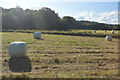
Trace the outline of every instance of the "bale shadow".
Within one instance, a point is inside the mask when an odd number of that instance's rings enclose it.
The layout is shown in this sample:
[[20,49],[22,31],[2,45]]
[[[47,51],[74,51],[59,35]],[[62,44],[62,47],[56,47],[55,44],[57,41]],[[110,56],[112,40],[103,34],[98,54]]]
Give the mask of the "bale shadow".
[[13,72],[19,72],[17,73],[22,72],[31,72],[32,71],[31,60],[27,57],[11,57],[9,60],[9,69]]

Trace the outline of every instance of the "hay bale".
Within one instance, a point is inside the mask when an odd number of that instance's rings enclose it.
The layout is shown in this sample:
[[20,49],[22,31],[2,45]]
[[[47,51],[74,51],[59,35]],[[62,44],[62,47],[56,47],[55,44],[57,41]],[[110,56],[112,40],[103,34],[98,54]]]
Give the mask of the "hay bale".
[[111,33],[114,34],[115,32],[116,31],[112,30]]
[[37,39],[41,39],[41,32],[34,32],[34,38]]
[[107,32],[107,30],[104,30],[104,32]]
[[25,57],[27,52],[27,43],[25,42],[12,42],[11,44],[10,42],[9,49],[9,56],[12,57]]
[[104,38],[107,39],[105,40],[112,41],[112,36],[108,35]]
[[92,33],[96,33],[95,29],[94,31],[93,29]]

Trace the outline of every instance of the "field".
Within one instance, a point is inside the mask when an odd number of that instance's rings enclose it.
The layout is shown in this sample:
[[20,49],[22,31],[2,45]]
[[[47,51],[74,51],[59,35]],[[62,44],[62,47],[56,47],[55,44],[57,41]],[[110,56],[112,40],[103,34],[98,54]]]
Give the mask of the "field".
[[62,35],[66,35],[79,36],[90,36],[101,37],[105,37],[106,35],[110,35],[114,37],[120,37],[120,35],[117,33],[120,33],[117,29],[116,31],[115,29],[114,34],[111,34],[111,30],[106,30],[106,33],[105,30],[96,30],[95,29],[96,33],[92,33],[93,30],[84,30],[74,29],[72,30],[61,31],[51,30],[1,30],[4,32],[19,32],[26,33],[30,33],[37,32],[35,31],[41,32],[45,34],[53,34]]
[[[40,40],[34,39],[33,33],[29,33],[9,32],[2,32],[2,52],[3,72],[3,77],[7,78],[12,77],[23,75],[28,77],[31,78],[117,78],[118,76],[118,38],[116,37],[111,41],[107,41],[103,38],[105,37],[84,36],[57,35],[53,34],[42,34],[42,38],[44,39]],[[28,50],[27,55],[30,60],[31,64],[32,70],[31,72],[22,72],[16,73],[9,70],[9,65],[8,65],[10,58],[8,54],[8,47],[11,42],[15,42],[13,41],[23,41],[27,42],[28,48]],[[99,34],[102,33],[105,35],[106,33],[99,31]],[[118,34],[114,34],[114,36],[118,36]],[[96,34],[98,33],[94,33],[94,35]]]

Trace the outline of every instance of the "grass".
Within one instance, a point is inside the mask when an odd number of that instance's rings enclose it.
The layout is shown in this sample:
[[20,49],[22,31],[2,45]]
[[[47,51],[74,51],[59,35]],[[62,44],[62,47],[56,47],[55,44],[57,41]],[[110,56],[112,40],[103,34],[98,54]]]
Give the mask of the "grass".
[[[3,52],[2,50],[3,56],[3,68],[4,72],[3,75],[5,75],[14,74],[14,73],[9,70],[8,62],[10,58],[8,54],[8,47],[11,42],[16,41],[23,41],[27,42],[28,48],[28,54],[27,54],[31,61],[32,65],[32,72],[27,72],[23,74],[30,76],[28,77],[30,78],[102,78],[117,78],[118,70],[118,38],[113,38],[113,40],[111,41],[107,41],[103,38],[105,37],[95,37],[83,36],[85,37],[79,36],[60,35],[46,34],[42,34],[42,38],[45,40],[38,40],[34,39],[33,34],[34,33],[26,33],[6,32],[2,32],[2,37],[3,35],[2,41],[3,45],[2,46]],[[21,73],[19,73],[15,73],[16,76],[17,75]]]
[[51,31],[47,30],[3,30],[1,31],[6,31],[19,32],[37,32],[35,31],[41,32],[45,34],[52,34],[63,35],[67,35],[80,36],[92,36],[101,37],[105,37],[106,35],[110,35],[114,37],[120,37],[119,32],[120,34],[120,31],[118,30],[114,31],[114,34],[111,33],[112,30],[106,30],[106,33],[105,30],[96,30],[95,29],[96,33],[93,33],[93,30],[82,30],[76,29],[74,30],[63,31],[49,30]]
[[[26,78],[26,80],[29,79],[29,76],[24,73],[21,73],[21,74],[12,74],[12,73],[7,75],[3,75],[3,77],[5,80],[6,78],[12,79],[13,78],[19,79],[19,78]],[[25,80],[25,79],[24,80]]]

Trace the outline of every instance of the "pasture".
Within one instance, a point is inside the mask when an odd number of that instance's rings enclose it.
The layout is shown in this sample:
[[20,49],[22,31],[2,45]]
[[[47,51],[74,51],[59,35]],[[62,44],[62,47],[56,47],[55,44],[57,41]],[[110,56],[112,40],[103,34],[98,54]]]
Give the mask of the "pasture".
[[[113,40],[111,41],[107,41],[104,39],[105,37],[84,36],[78,36],[62,35],[46,34],[42,34],[42,36],[43,40],[40,40],[34,39],[34,34],[32,33],[28,33],[8,32],[2,32],[2,52],[3,72],[3,76],[7,78],[12,77],[16,77],[14,76],[23,74],[29,77],[30,78],[117,78],[118,76],[118,38],[113,38]],[[27,54],[31,61],[32,67],[32,71],[30,72],[15,73],[10,71],[9,68],[8,63],[10,58],[8,54],[8,47],[11,42],[15,42],[13,41],[22,41],[27,42],[28,47],[28,51]],[[97,34],[102,35],[110,34],[110,31],[108,31],[109,33],[102,32],[100,31],[93,34]],[[75,32],[79,33],[79,31],[70,31],[75,33]],[[119,34],[111,34],[115,36]],[[84,32],[87,33],[87,32],[88,31]]]

